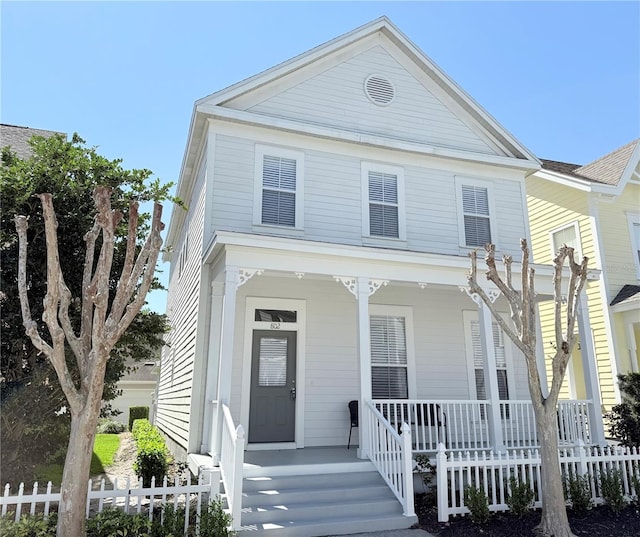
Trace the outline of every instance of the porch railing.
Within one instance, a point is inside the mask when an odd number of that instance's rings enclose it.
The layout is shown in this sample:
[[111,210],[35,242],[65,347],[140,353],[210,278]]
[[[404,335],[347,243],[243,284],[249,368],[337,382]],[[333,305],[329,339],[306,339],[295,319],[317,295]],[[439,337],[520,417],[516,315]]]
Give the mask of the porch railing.
[[369,444],[369,458],[402,505],[404,516],[415,516],[413,490],[413,463],[410,431],[406,423],[400,434],[391,425],[371,402],[366,403],[363,418],[367,422],[370,439]]
[[[403,423],[407,423],[411,426],[413,452],[435,452],[441,442],[447,451],[492,449],[489,421],[490,402],[485,400],[374,400],[373,404],[395,431],[400,432]],[[505,448],[533,448],[539,445],[532,405],[530,401],[509,400],[500,402],[500,425]],[[591,442],[588,414],[589,401],[577,400],[568,400],[558,402],[558,428],[559,442],[561,446],[577,445],[580,440],[588,446]]]
[[229,510],[232,517],[233,530],[241,528],[242,487],[245,441],[245,434],[242,425],[235,426],[231,414],[227,405],[220,403],[222,410],[222,431],[220,461],[220,471]]

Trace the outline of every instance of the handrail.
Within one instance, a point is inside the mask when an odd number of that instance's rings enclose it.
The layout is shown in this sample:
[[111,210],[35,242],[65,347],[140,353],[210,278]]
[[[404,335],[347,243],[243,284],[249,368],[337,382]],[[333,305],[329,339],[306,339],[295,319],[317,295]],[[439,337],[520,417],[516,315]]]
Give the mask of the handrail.
[[370,437],[369,442],[369,458],[401,504],[404,516],[415,516],[413,484],[413,461],[411,445],[411,431],[409,425],[404,422],[401,435],[396,431],[374,405],[372,401],[367,401],[365,406],[364,419],[368,420]]
[[242,490],[245,438],[245,434],[242,425],[235,426],[229,409],[227,405],[220,403],[223,412],[222,427],[222,437],[220,459],[220,470],[228,505],[232,518],[232,529],[237,531],[241,526]]

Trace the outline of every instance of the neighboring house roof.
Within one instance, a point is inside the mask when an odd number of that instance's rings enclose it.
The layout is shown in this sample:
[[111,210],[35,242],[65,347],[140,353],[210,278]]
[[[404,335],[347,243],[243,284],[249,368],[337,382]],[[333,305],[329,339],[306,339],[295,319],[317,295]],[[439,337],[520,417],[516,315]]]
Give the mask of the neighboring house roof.
[[558,173],[584,181],[616,187],[627,180],[633,173],[637,163],[640,140],[634,140],[604,156],[599,158],[592,162],[585,165],[574,164],[557,161],[541,159],[543,169]]
[[610,305],[612,306],[623,303],[640,303],[640,285],[635,285],[628,284],[624,285],[620,291],[612,301]]
[[29,158],[33,152],[28,142],[35,135],[41,136],[47,138],[57,134],[66,135],[64,133],[21,126],[10,125],[4,124],[0,124],[0,147],[10,146],[12,151],[16,153],[19,158],[24,159]]

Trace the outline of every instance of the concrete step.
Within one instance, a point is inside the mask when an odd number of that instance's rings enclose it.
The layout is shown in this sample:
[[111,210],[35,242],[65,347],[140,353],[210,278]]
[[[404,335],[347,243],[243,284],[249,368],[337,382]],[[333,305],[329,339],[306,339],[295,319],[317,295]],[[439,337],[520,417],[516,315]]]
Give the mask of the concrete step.
[[242,515],[240,535],[251,531],[251,536],[316,537],[330,535],[342,535],[365,532],[409,528],[417,521],[417,517],[405,517],[402,513],[402,507],[377,471],[365,471],[361,468],[344,466],[344,472],[308,474],[308,468],[303,469],[305,475],[295,475],[290,469],[283,475],[255,475],[243,479]]

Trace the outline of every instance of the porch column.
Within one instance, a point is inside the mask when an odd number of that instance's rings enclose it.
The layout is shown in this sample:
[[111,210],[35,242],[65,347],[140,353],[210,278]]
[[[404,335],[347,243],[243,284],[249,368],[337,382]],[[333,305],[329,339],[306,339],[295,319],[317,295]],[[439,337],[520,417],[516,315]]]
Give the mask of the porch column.
[[214,458],[214,466],[218,462],[216,457],[219,453],[213,453],[213,447],[215,443],[214,433],[217,432],[213,421],[216,417],[213,413],[214,404],[217,398],[219,361],[223,311],[224,283],[219,281],[212,281],[211,286],[211,302],[209,340],[207,358],[205,393],[205,402],[202,443],[200,453],[210,453]]
[[589,406],[589,421],[591,437],[591,442],[596,445],[606,446],[607,444],[605,437],[602,415],[602,409],[595,351],[588,312],[588,299],[585,292],[581,293],[577,307],[577,316],[582,360],[585,382],[586,393],[587,397],[592,402]]
[[639,367],[637,355],[637,350],[634,326],[635,321],[634,317],[637,317],[637,312],[624,312],[623,317],[627,341],[627,346],[629,354],[631,371],[636,373],[639,371]]
[[240,281],[239,270],[238,266],[226,266],[225,271],[225,277],[224,290],[222,298],[222,311],[220,327],[220,348],[217,385],[217,398],[218,402],[217,415],[212,417],[218,428],[215,435],[214,457],[219,455],[221,451],[222,423],[222,403],[229,405],[231,386],[231,377],[233,357],[233,344],[235,328],[236,298],[237,290]]
[[488,416],[490,440],[494,451],[499,452],[505,452],[505,448],[501,421],[499,391],[498,386],[494,339],[493,336],[492,315],[489,309],[478,296],[479,312],[479,324],[482,350],[485,357],[484,364],[484,378],[486,395],[489,402]]
[[357,296],[356,294],[358,313],[358,339],[360,374],[360,402],[359,439],[358,458],[367,458],[369,453],[369,446],[370,438],[368,421],[362,419],[365,406],[372,398],[371,379],[370,325],[369,312],[369,297],[370,293],[369,280],[367,277],[357,277]]
[[537,318],[536,327],[536,360],[538,372],[541,383],[541,390],[544,397],[547,397],[549,393],[549,389],[546,366],[546,361],[544,351],[544,343],[541,328],[539,308],[539,302],[536,305],[536,314]]

